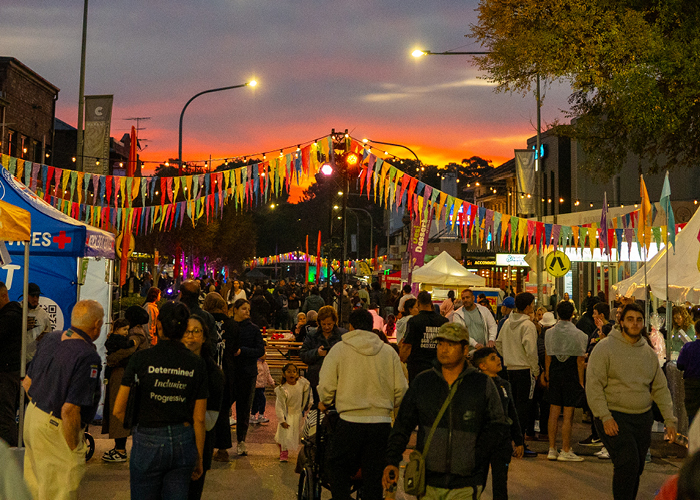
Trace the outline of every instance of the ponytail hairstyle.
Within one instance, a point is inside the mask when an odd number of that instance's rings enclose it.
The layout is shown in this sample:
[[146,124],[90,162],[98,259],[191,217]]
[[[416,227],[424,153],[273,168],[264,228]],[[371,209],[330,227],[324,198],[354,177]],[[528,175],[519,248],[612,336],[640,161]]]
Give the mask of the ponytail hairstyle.
[[295,363],[289,363],[285,364],[282,368],[282,373],[281,382],[280,384],[282,385],[286,383],[286,380],[285,373],[288,368],[293,366],[297,369],[297,373],[299,371],[298,368]]
[[163,335],[170,340],[178,341],[182,339],[187,328],[188,320],[190,315],[189,308],[181,302],[168,302],[161,307],[158,319],[162,326]]

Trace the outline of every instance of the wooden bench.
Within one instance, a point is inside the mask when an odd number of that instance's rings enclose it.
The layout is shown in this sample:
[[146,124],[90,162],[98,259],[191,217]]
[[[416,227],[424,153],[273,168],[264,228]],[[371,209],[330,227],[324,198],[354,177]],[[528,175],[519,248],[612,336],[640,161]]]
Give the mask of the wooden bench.
[[299,369],[304,371],[308,368],[306,364],[302,362],[298,354],[290,351],[299,351],[303,343],[299,342],[280,340],[267,340],[266,353],[266,360],[271,370],[274,368],[281,370],[284,365],[291,362],[295,364]]

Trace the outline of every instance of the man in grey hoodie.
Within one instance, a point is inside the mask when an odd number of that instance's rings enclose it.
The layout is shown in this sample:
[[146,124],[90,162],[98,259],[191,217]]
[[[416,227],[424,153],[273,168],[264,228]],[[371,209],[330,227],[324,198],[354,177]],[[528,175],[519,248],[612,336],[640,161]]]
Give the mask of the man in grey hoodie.
[[613,487],[614,500],[632,500],[636,498],[640,478],[645,465],[645,457],[651,441],[651,428],[653,423],[652,402],[656,402],[665,420],[666,436],[671,443],[676,439],[676,419],[673,412],[673,405],[667,382],[656,355],[641,334],[644,327],[644,312],[636,303],[630,303],[623,308],[620,317],[621,330],[613,329],[605,339],[601,340],[591,353],[588,364],[586,380],[586,395],[595,419],[595,426],[614,464]]
[[400,404],[408,386],[399,357],[391,346],[385,343],[372,331],[373,317],[366,309],[359,309],[352,312],[349,319],[350,329],[326,356],[319,375],[318,393],[320,401],[319,410],[334,404],[340,417],[333,434],[329,456],[330,484],[334,500],[350,499],[351,478],[361,467],[362,471],[361,497],[366,500],[380,500],[382,496],[382,473],[384,466],[384,459],[394,411]]

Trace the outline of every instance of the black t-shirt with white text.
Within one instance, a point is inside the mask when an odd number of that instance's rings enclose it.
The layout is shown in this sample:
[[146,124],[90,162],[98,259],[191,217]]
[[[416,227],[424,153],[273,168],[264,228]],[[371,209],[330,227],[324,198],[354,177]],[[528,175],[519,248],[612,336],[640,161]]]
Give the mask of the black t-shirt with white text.
[[437,337],[439,327],[443,324],[448,322],[448,319],[433,311],[420,311],[418,315],[411,317],[407,323],[407,330],[403,341],[412,346],[411,353],[407,360],[407,366],[411,380],[420,372],[431,368],[432,362],[436,359]]
[[134,353],[126,367],[121,384],[129,387],[137,376],[139,396],[136,422],[142,427],[160,427],[179,424],[186,422],[193,423],[193,414],[196,400],[208,398],[207,370],[205,361],[187,349],[181,342],[161,339],[155,347]]

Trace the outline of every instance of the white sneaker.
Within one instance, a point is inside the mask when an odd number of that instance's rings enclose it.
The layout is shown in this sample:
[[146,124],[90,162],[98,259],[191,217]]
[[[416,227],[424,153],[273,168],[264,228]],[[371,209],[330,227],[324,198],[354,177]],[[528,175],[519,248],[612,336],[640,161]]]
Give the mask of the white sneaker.
[[600,459],[610,459],[610,456],[606,448],[604,447],[599,451],[594,454],[594,455],[598,457]]
[[254,416],[251,415],[249,420],[249,424],[257,424],[258,422],[258,417]]
[[548,460],[557,460],[559,455],[559,454],[555,448],[549,448],[549,451],[547,457]]
[[584,458],[577,455],[571,450],[567,451],[562,450],[557,459],[558,461],[575,462],[579,462],[584,461]]
[[238,442],[237,447],[237,455],[240,456],[246,456],[247,454],[247,450],[245,442]]
[[235,426],[237,423],[236,419],[232,417],[229,418],[230,426]]

